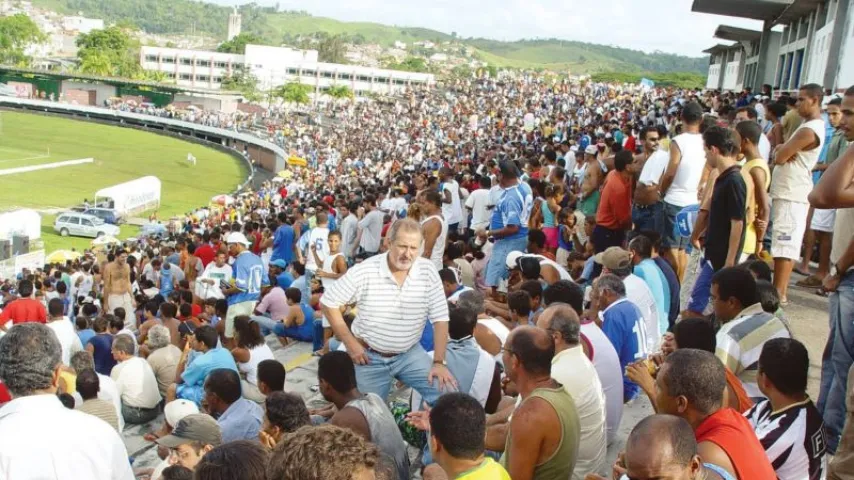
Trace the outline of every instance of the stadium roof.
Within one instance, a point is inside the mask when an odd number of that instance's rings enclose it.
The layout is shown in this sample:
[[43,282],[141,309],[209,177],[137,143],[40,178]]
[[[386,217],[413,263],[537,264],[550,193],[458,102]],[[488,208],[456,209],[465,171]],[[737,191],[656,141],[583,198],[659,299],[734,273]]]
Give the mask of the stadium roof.
[[760,31],[751,30],[727,25],[719,25],[714,34],[714,37],[719,39],[736,42],[745,41],[751,41],[760,39],[761,35]]
[[720,51],[724,51],[728,50],[734,46],[736,45],[717,44],[703,51],[703,53],[705,53],[712,54]]
[[826,0],[694,0],[691,8],[692,12],[704,13],[768,21],[775,25],[785,25],[809,13]]

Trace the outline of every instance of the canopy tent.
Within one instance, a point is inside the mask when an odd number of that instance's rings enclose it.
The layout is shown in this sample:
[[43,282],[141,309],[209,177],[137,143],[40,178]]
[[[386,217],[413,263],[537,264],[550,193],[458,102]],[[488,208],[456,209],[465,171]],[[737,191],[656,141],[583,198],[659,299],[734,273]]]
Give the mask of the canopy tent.
[[72,261],[79,258],[83,255],[79,252],[68,250],[57,250],[48,255],[45,259],[45,263],[59,263],[63,264],[67,261],[71,260]]
[[39,239],[41,235],[41,218],[39,213],[30,209],[19,209],[0,214],[0,238],[10,238],[15,235],[23,235],[29,237],[30,240]]
[[90,243],[94,247],[112,245],[118,245],[122,243],[120,240],[112,236],[106,235],[108,236],[102,236],[95,239]]
[[161,196],[161,182],[156,176],[147,176],[100,190],[95,195],[96,206],[106,206],[114,209],[122,215],[130,215],[154,208],[159,207]]
[[294,156],[292,156],[287,159],[287,164],[290,165],[295,166],[306,167],[307,163],[306,159],[300,157]]

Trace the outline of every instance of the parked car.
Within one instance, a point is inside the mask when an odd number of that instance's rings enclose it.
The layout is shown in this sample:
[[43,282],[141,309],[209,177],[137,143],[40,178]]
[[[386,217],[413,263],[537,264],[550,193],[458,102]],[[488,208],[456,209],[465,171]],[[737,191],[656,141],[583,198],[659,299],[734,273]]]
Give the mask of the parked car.
[[109,224],[115,225],[119,225],[123,223],[123,219],[119,213],[114,209],[98,207],[91,207],[83,211],[83,213],[93,215],[101,219],[105,222]]
[[105,235],[118,236],[120,231],[120,227],[105,222],[100,218],[90,214],[74,212],[66,212],[58,215],[55,221],[54,230],[64,237],[70,235],[97,238]]

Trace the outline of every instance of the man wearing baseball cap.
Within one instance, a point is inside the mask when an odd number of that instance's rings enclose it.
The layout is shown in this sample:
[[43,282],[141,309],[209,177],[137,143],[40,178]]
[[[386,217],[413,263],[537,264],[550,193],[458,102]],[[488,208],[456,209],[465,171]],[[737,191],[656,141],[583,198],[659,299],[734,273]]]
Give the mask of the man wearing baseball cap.
[[269,278],[260,257],[248,250],[250,243],[241,232],[231,232],[225,239],[228,246],[228,252],[234,259],[233,266],[233,283],[231,287],[222,289],[223,294],[226,298],[228,303],[228,310],[223,327],[218,326],[225,338],[225,346],[229,348],[233,347],[233,335],[234,317],[241,315],[252,315],[255,306],[259,299],[262,286],[269,285]]
[[222,436],[220,428],[216,421],[210,416],[206,414],[190,414],[180,420],[170,434],[156,440],[157,444],[170,449],[170,457],[173,463],[181,465],[192,470],[207,453],[222,443]]

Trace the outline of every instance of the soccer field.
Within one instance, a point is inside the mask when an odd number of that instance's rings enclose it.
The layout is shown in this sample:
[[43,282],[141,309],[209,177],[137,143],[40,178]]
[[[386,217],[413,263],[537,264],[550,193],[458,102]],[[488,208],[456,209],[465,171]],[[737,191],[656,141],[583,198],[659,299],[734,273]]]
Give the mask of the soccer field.
[[[243,162],[225,153],[190,142],[138,130],[40,115],[3,111],[0,115],[0,211],[22,206],[38,210],[62,208],[80,204],[85,198],[92,199],[97,190],[148,175],[158,176],[162,183],[161,207],[158,212],[160,219],[182,213],[206,204],[212,196],[231,191],[244,180],[248,172]],[[88,246],[90,239],[64,239],[54,234],[52,228],[54,215],[43,215],[42,235],[47,250]],[[3,174],[4,170],[31,167],[92,157],[93,162],[33,171]],[[197,166],[191,166],[186,160],[188,152],[197,157]],[[126,236],[132,233],[126,226],[121,233]]]

